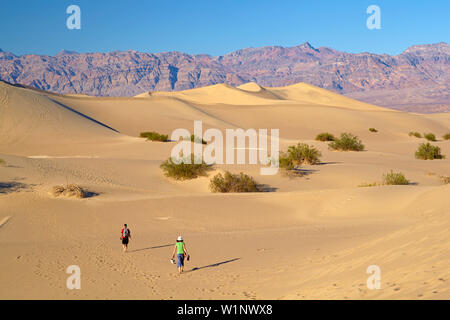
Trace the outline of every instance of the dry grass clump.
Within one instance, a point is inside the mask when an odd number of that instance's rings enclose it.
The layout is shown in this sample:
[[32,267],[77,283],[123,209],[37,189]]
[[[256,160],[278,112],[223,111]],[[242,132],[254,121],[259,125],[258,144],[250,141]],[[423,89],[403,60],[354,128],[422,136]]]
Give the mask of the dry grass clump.
[[147,140],[154,141],[159,141],[164,142],[168,141],[168,135],[162,134],[160,134],[156,132],[141,132],[140,135],[141,138],[146,138]]
[[378,183],[376,182],[372,182],[374,183],[363,183],[357,186],[360,187],[374,187],[378,185]]
[[85,198],[88,196],[88,192],[79,186],[74,184],[66,184],[68,185],[64,185],[54,186],[52,189],[51,194],[56,197],[62,196],[69,197],[81,198]]
[[226,171],[224,175],[219,173],[213,177],[210,181],[209,189],[213,192],[228,193],[232,192],[236,193],[247,192],[259,192],[263,191],[258,186],[255,180],[250,176],[241,172],[240,174],[231,174],[230,172]]
[[450,177],[448,176],[440,176],[441,182],[444,184],[450,184]]

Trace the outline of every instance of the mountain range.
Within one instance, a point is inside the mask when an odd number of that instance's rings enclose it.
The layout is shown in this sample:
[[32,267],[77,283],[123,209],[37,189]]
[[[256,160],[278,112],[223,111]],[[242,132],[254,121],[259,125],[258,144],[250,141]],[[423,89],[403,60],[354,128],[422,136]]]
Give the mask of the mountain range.
[[13,84],[22,84],[44,90],[60,93],[73,93],[100,96],[132,96],[149,91],[178,91],[222,83],[237,86],[247,82],[255,82],[263,86],[272,87],[284,86],[300,82],[306,82],[359,100],[386,107],[408,111],[425,113],[440,112],[450,112],[450,45],[443,42],[435,44],[418,45],[410,47],[400,54],[393,56],[385,54],[361,53],[350,53],[339,51],[326,47],[314,48],[309,42],[293,47],[270,46],[243,49],[221,56],[212,56],[204,54],[190,54],[178,52],[147,53],[130,50],[104,53],[79,53],[64,50],[54,56],[29,54],[18,55],[0,50],[0,79]]

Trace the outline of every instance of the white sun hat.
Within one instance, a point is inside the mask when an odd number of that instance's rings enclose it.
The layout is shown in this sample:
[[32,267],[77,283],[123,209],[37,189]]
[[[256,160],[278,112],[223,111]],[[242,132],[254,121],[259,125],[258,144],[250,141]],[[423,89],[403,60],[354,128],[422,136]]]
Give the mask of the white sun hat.
[[183,241],[183,240],[182,236],[178,236],[177,241]]

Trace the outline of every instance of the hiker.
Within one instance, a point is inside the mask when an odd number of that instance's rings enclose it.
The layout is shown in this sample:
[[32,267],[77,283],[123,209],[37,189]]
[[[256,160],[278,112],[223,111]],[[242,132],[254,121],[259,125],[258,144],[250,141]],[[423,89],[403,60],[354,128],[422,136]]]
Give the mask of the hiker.
[[127,228],[127,224],[124,224],[124,228],[121,231],[121,239],[123,247],[123,251],[126,252],[128,248],[129,239],[131,239],[131,235],[130,230],[131,229]]
[[180,274],[183,272],[184,268],[184,260],[187,255],[189,261],[189,256],[188,256],[185,244],[183,240],[182,236],[179,236],[174,247],[172,258],[172,261],[174,258],[176,253],[177,255],[177,265],[179,273]]

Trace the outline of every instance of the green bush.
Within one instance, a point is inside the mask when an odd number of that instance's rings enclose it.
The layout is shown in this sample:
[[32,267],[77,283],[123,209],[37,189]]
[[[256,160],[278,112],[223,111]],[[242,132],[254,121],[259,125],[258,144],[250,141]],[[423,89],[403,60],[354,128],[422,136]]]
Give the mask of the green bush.
[[422,138],[422,135],[418,132],[414,132],[412,131],[407,135],[412,136],[413,136],[417,138]]
[[0,159],[0,166],[2,166],[6,165],[6,162],[2,159]]
[[443,135],[443,139],[446,140],[450,140],[450,133],[446,133],[448,134]]
[[290,146],[286,153],[280,153],[279,159],[280,167],[285,169],[292,170],[297,166],[303,164],[314,165],[320,163],[320,159],[321,153],[319,150],[314,147],[304,143],[299,143],[295,146]]
[[168,135],[160,134],[156,132],[141,132],[140,135],[141,138],[146,138],[147,140],[154,141],[159,141],[164,142],[168,141]]
[[325,133],[321,133],[316,136],[315,140],[320,141],[334,141],[335,139],[334,135],[330,133],[326,132]]
[[436,136],[432,133],[424,133],[424,138],[430,141],[436,141]]
[[172,158],[170,158],[162,163],[160,166],[166,176],[179,180],[193,179],[202,176],[206,176],[207,172],[210,168],[202,159],[202,163],[198,164],[194,164],[194,154],[191,154],[190,161],[192,163],[185,163],[187,159],[185,157],[184,161],[179,164],[175,163]]
[[393,172],[393,170],[392,170],[388,173],[383,175],[383,184],[386,185],[407,185],[409,184],[409,180],[406,179],[403,173],[399,172]]
[[280,152],[279,157],[279,167],[283,169],[290,170],[291,170],[295,169],[295,166],[288,153],[284,152]]
[[334,139],[336,140],[330,143],[329,142],[329,147],[334,150],[347,151],[360,151],[364,150],[364,145],[363,145],[361,140],[358,139],[358,137],[350,133],[342,133],[339,139]]
[[188,141],[190,140],[192,142],[196,143],[207,144],[207,142],[201,138],[196,136],[193,134],[189,137],[185,137],[184,141]]
[[238,176],[230,173],[231,172],[226,171],[223,177],[221,172],[214,176],[210,181],[209,189],[213,192],[219,192],[223,193],[236,192],[260,192],[262,191],[258,186],[256,182],[252,177],[247,175],[241,172]]
[[369,128],[369,129],[370,132],[374,132],[375,133],[379,131],[374,128]]
[[417,159],[428,160],[439,159],[443,159],[446,157],[445,156],[441,154],[441,150],[438,146],[434,146],[429,143],[424,143],[420,144],[416,152],[415,151],[415,156]]

